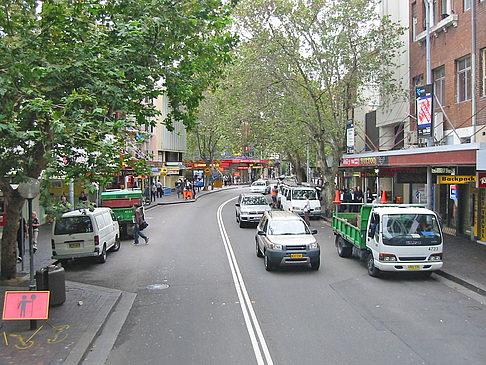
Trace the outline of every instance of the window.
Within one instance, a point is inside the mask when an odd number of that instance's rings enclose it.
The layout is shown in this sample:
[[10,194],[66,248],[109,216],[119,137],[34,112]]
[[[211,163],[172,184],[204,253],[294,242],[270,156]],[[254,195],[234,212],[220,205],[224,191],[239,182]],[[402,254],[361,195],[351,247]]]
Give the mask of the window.
[[464,12],[470,9],[471,5],[471,0],[464,0]]
[[413,3],[412,6],[412,37],[413,41],[415,41],[417,36],[417,16],[416,12],[417,12],[416,8],[416,3]]
[[484,48],[480,51],[481,53],[481,69],[482,67],[481,73],[482,95],[483,97],[486,96],[486,48]]
[[[441,67],[434,69],[433,72],[434,94],[442,107],[444,105],[445,87],[445,66],[441,66]],[[437,104],[437,108],[441,108],[438,106]]]
[[456,60],[457,80],[457,101],[458,103],[472,99],[471,98],[471,60],[469,55]]

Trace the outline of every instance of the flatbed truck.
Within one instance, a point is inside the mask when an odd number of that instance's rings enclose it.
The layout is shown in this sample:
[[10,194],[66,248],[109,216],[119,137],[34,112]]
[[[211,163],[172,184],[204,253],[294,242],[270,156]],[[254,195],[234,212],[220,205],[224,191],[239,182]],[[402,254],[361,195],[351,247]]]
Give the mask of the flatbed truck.
[[428,274],[442,267],[443,243],[443,237],[438,216],[435,212],[419,205],[395,204],[363,204],[358,212],[334,212],[332,225],[335,236],[335,243],[339,257],[351,257],[353,253],[366,262],[369,275],[376,277],[383,271],[406,272],[423,272]]
[[101,192],[101,206],[111,208],[118,220],[120,229],[120,235],[123,239],[132,238],[134,231],[134,214],[133,205],[136,203],[140,205],[140,209],[143,216],[143,196],[141,190],[113,190],[109,191]]

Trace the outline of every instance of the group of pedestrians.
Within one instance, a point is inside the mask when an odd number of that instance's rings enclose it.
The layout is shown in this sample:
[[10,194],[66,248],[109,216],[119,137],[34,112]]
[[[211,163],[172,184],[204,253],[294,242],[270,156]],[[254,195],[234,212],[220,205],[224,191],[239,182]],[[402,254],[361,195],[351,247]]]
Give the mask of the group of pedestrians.
[[196,188],[195,183],[192,182],[187,179],[180,179],[176,182],[175,187],[177,195],[178,198],[183,197],[183,199],[188,199],[190,198],[195,199],[196,195]]
[[[340,211],[343,212],[347,210],[349,212],[360,212],[360,205],[351,205],[345,203],[354,203],[363,204],[365,197],[362,190],[361,191],[360,185],[354,188],[348,189],[343,186],[340,191],[340,199],[342,203],[339,208]],[[366,198],[368,200],[368,190]]]

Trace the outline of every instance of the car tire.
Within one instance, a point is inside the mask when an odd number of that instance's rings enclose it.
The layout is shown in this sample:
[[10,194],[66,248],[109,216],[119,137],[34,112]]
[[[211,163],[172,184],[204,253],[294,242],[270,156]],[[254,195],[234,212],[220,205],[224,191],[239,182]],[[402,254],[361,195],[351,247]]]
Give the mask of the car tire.
[[338,254],[340,257],[347,258],[351,256],[352,252],[352,247],[348,245],[344,239],[340,236],[336,236],[336,246]]
[[236,214],[236,222],[239,223],[240,222],[238,214]]
[[98,256],[98,262],[101,263],[105,263],[107,258],[107,254],[106,245],[103,245],[102,253]]
[[374,261],[373,254],[370,252],[368,256],[367,261],[368,274],[373,277],[378,277],[380,274],[380,270],[374,265]]
[[268,256],[265,252],[264,257],[264,263],[266,271],[271,271],[273,270],[273,266],[270,262],[268,258]]
[[114,245],[111,247],[110,251],[113,252],[119,251],[119,250],[121,246],[121,242],[119,236],[116,236]]
[[255,239],[256,243],[256,256],[259,257],[263,257],[263,255],[259,247],[257,239],[256,241]]
[[242,228],[246,226],[246,225],[241,219],[240,217],[239,222],[239,227]]
[[319,269],[320,265],[320,256],[318,259],[313,262],[311,262],[311,269],[315,271],[317,271]]

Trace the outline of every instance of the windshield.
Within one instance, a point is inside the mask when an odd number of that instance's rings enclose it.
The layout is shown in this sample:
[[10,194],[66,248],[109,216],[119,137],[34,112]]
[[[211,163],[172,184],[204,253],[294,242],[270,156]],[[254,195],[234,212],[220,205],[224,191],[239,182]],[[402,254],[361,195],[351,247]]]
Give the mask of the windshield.
[[435,215],[427,214],[394,214],[390,215],[384,215],[382,220],[383,228],[383,243],[386,245],[404,246],[425,245],[439,245],[441,242],[441,237],[438,223]]
[[261,181],[256,181],[258,182],[255,182],[251,185],[254,186],[264,186],[266,185],[265,182]]
[[271,221],[269,225],[268,232],[269,235],[295,235],[310,234],[309,230],[303,221],[299,220],[290,220],[280,221]]
[[305,194],[308,194],[310,200],[315,200],[317,199],[315,190],[293,190],[292,193],[292,198],[295,200],[305,200]]
[[262,196],[247,196],[249,197],[244,197],[242,201],[242,205],[266,205],[268,204],[266,199]]
[[66,217],[61,219],[61,220],[56,222],[54,234],[57,235],[69,234],[80,233],[88,233],[93,232],[93,228],[90,217],[86,216],[78,216],[74,217]]

